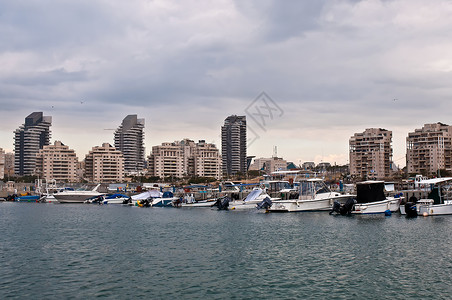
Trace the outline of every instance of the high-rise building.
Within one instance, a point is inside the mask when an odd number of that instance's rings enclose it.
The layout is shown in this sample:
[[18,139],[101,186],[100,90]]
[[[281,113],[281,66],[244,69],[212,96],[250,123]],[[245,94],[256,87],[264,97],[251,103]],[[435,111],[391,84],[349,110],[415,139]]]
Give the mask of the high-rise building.
[[5,176],[5,152],[1,147],[0,149],[0,179],[3,179]]
[[222,141],[222,170],[224,174],[230,175],[238,173],[246,173],[247,169],[247,157],[246,153],[247,151],[246,116],[239,116],[233,115],[226,118],[224,122],[224,126],[221,127]]
[[350,174],[365,179],[383,179],[389,175],[392,168],[392,152],[393,152],[391,144],[392,140],[392,132],[385,129],[377,128],[370,128],[372,129],[367,129],[362,133],[356,133],[350,138],[349,143],[350,167]]
[[406,142],[407,151],[406,156],[407,172],[413,174],[420,174],[428,176],[428,175],[437,174],[438,170],[444,170],[452,172],[452,126],[440,123],[434,124],[425,124],[422,129],[417,129],[413,132],[409,133]]
[[114,137],[114,144],[115,148],[123,153],[124,159],[124,168],[126,173],[138,172],[143,170],[145,166],[144,130],[145,120],[137,118],[137,115],[129,115],[123,119],[122,123],[115,132]]
[[122,152],[116,149],[108,143],[103,143],[103,145],[94,147],[92,149],[85,157],[85,176],[88,181],[96,183],[115,183],[124,181],[124,158]]
[[49,145],[50,137],[50,128],[52,120],[51,116],[43,116],[43,112],[34,112],[25,118],[25,123],[16,130],[14,131],[15,137],[14,136],[15,156],[15,174],[20,176],[29,175],[33,175],[36,165],[36,153],[46,145]]
[[170,176],[180,178],[187,176],[214,177],[212,178],[221,179],[221,158],[218,150],[214,144],[209,144],[202,140],[197,143],[188,139],[171,143],[162,143],[161,145],[152,147],[152,151],[149,157],[148,166],[150,175],[162,178]]
[[55,141],[53,145],[47,145],[42,148],[37,155],[36,172],[39,176],[49,182],[49,181],[54,180],[59,183],[64,182],[78,182],[77,169],[78,159],[74,151],[60,141]]

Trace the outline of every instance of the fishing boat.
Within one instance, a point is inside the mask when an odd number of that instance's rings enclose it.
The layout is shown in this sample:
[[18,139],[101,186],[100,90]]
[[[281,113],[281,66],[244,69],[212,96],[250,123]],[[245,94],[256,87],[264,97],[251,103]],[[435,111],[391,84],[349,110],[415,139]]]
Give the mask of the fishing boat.
[[211,207],[215,203],[216,199],[214,198],[203,200],[198,201],[194,198],[193,194],[186,194],[182,199],[182,201],[177,201],[177,200],[173,202],[173,206],[178,207],[191,208],[189,207],[196,208],[206,208]]
[[447,177],[443,178],[427,179],[419,182],[419,188],[429,193],[426,199],[414,200],[399,207],[402,215],[410,214],[410,208],[416,207],[415,211],[412,211],[414,215],[424,215],[428,216],[443,215],[447,215],[452,214],[452,177]]
[[268,210],[270,212],[293,212],[316,211],[326,211],[332,208],[334,201],[345,202],[347,199],[356,196],[349,194],[343,194],[331,191],[322,179],[318,178],[307,178],[300,181],[298,187],[298,197],[295,199],[291,199],[275,201]]
[[395,212],[399,210],[400,203],[403,198],[401,195],[391,196],[385,196],[385,181],[365,181],[356,184],[357,195],[356,198],[356,202],[351,211],[352,214],[382,214],[391,212]]

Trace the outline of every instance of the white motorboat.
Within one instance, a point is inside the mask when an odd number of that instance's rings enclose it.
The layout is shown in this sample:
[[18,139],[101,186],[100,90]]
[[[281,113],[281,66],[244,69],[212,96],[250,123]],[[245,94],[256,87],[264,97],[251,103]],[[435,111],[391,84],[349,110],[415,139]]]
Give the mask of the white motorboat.
[[277,201],[282,199],[280,198],[272,198],[268,195],[264,189],[258,188],[254,188],[252,192],[242,201],[241,200],[231,201],[229,203],[229,209],[234,210],[255,209],[259,203],[261,203],[264,199],[268,198],[272,201]]
[[385,185],[384,181],[364,181],[356,184],[357,193],[356,202],[351,212],[353,214],[382,214],[390,212],[395,212],[399,210],[400,203],[403,197],[394,197],[390,196],[386,197],[384,191]]
[[173,206],[178,207],[182,207],[189,208],[187,207],[200,208],[204,208],[211,207],[215,203],[216,199],[210,199],[198,201],[196,201],[193,195],[194,194],[188,194],[183,197],[183,198],[181,203],[173,202]]
[[[406,215],[408,211],[406,210],[411,210],[409,215],[424,215],[428,216],[443,215],[447,215],[452,214],[452,177],[429,179],[419,181],[418,188],[428,192],[427,199],[421,199],[415,203],[408,203],[405,205],[400,206],[400,211],[402,215]],[[414,211],[409,208],[414,207],[414,204],[416,208]]]
[[356,196],[349,194],[343,194],[336,192],[332,192],[321,178],[313,178],[311,179],[305,179],[300,182],[298,192],[299,194],[297,199],[280,200],[273,202],[268,211],[273,212],[292,212],[315,211],[324,211],[329,210],[332,208],[334,201],[344,202],[348,199]]
[[139,194],[133,195],[126,201],[123,202],[123,204],[131,206],[139,206],[139,203],[144,203],[142,202],[146,201],[150,202],[153,196],[155,196],[155,192],[159,193],[158,191],[154,190],[149,190],[151,191],[146,191]]
[[52,194],[59,203],[84,203],[87,199],[98,196],[102,195],[104,195],[96,190],[100,187],[99,183],[94,189],[90,190],[65,190]]
[[129,200],[130,197],[127,196],[122,194],[113,194],[111,195],[106,195],[104,198],[103,203],[106,204],[122,204],[126,201]]

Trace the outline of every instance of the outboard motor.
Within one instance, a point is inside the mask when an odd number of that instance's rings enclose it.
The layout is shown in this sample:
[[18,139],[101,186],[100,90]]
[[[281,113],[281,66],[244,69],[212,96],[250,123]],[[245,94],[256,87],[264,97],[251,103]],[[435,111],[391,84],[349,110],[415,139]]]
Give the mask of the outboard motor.
[[354,209],[355,201],[355,199],[351,198],[349,198],[344,205],[341,206],[340,213],[342,215],[350,215],[352,210]]
[[145,207],[150,207],[150,201],[147,199],[143,200],[141,202],[144,208]]
[[230,199],[229,197],[225,196],[217,199],[216,202],[211,206],[217,206],[218,210],[228,210]]
[[340,212],[341,205],[336,199],[333,204],[332,209],[329,214],[331,215],[332,214],[335,212],[337,213],[341,213]]
[[127,199],[123,200],[123,204],[131,204],[132,203],[132,199],[130,197]]
[[332,210],[330,211],[330,215],[334,212],[338,213],[342,215],[350,215],[352,210],[353,210],[355,203],[355,199],[351,198],[349,198],[346,202],[345,204],[340,204],[336,199],[333,204]]
[[[416,203],[412,202],[407,202],[405,205],[405,209],[406,217],[416,217],[418,216],[417,211]],[[411,201],[411,198],[410,199]]]
[[270,198],[268,197],[266,197],[263,201],[257,204],[257,209],[264,209],[268,211],[268,209],[272,206],[272,202]]

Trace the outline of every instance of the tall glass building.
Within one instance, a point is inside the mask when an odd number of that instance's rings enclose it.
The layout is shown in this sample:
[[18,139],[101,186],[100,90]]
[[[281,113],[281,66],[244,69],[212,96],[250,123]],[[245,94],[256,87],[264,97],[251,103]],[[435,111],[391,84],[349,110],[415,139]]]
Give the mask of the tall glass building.
[[222,170],[223,174],[231,175],[241,172],[239,173],[245,174],[247,170],[247,157],[246,153],[247,151],[246,120],[246,116],[239,116],[233,115],[226,118],[224,122],[224,126],[221,127],[222,141]]
[[15,174],[20,176],[33,175],[35,171],[37,156],[36,156],[40,149],[42,149],[44,145],[49,145],[50,141],[50,128],[52,120],[52,117],[48,116],[43,116],[43,112],[32,112],[25,120],[24,124],[14,131],[15,162],[14,169]]
[[144,131],[145,119],[137,119],[137,115],[129,115],[123,119],[122,123],[115,132],[114,137],[114,146],[117,150],[121,151],[124,157],[124,169],[126,173],[141,172],[145,167],[145,158],[144,135]]

